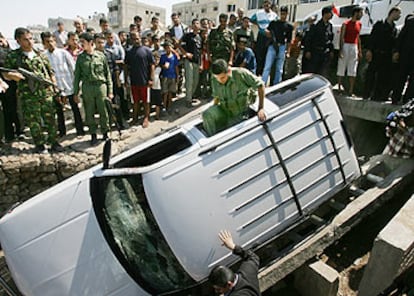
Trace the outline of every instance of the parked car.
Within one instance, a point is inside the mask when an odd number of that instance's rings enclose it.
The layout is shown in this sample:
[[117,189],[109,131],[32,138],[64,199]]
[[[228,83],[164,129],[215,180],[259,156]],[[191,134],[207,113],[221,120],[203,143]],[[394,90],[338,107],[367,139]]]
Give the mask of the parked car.
[[0,239],[11,274],[21,292],[26,296],[87,295],[162,295],[171,294],[204,281],[213,267],[219,264],[233,264],[238,259],[220,245],[217,234],[222,227],[230,230],[236,242],[247,248],[255,244],[263,244],[311,212],[360,175],[358,162],[328,81],[320,76],[304,75],[266,89],[265,109],[268,119],[261,123],[255,114],[257,103],[253,104],[250,118],[210,137],[203,131],[201,117],[154,138],[111,159],[108,168],[99,165],[82,172],[43,192],[12,210],[0,219]]

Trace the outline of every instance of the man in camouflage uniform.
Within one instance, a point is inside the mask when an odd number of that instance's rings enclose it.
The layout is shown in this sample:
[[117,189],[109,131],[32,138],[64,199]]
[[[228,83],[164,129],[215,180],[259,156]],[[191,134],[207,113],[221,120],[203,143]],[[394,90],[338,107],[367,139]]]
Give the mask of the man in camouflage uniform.
[[[9,72],[5,74],[5,79],[14,80],[18,82],[17,89],[18,95],[22,102],[22,106],[25,123],[29,126],[32,137],[35,144],[35,153],[43,153],[47,152],[44,145],[46,142],[51,144],[51,150],[57,152],[63,151],[62,147],[57,141],[54,100],[55,92],[53,88],[32,79],[26,78],[18,72]],[[21,48],[12,51],[7,57],[5,63],[5,67],[14,69],[23,68],[32,72],[40,78],[49,81],[55,81],[54,74],[49,61],[46,56],[34,49],[32,35],[30,31],[24,28],[17,28],[15,31],[15,38]],[[43,137],[46,130],[48,134],[47,138]]]
[[235,43],[234,44],[233,32],[227,28],[227,22],[228,16],[225,14],[220,14],[219,19],[219,25],[216,29],[212,29],[209,35],[208,40],[208,51],[211,56],[212,62],[218,59],[223,59],[231,66],[233,63]]
[[75,67],[74,90],[74,98],[75,102],[80,102],[78,97],[80,90],[79,84],[82,80],[82,94],[86,123],[88,125],[91,136],[91,146],[98,144],[96,132],[97,128],[94,117],[95,111],[99,113],[100,129],[103,135],[104,140],[108,139],[109,123],[107,111],[105,105],[105,98],[113,99],[113,88],[111,74],[105,55],[95,49],[93,36],[88,33],[82,33],[80,37],[80,41],[84,51],[78,56]]
[[211,83],[212,89],[212,95],[214,98],[214,105],[209,107],[202,115],[203,119],[203,127],[209,136],[213,135],[222,130],[238,123],[247,118],[249,114],[249,105],[255,103],[257,93],[258,97],[258,106],[257,115],[260,121],[266,120],[266,115],[264,111],[264,93],[265,89],[263,81],[258,77],[245,68],[234,67],[229,67],[226,61],[222,59],[218,59],[212,65],[211,69],[213,76]]

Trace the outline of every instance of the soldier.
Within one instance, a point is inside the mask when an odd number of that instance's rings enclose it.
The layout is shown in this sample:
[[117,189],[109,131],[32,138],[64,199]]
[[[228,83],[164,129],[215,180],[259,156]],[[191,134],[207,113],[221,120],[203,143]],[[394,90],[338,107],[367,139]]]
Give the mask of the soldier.
[[[333,58],[333,37],[334,39],[333,27],[330,21],[333,15],[332,6],[328,6],[323,8],[322,9],[322,17],[316,25],[310,25],[309,30],[305,33],[303,41],[304,49],[303,65],[302,72],[305,73],[316,73],[322,75],[327,78],[328,76],[329,67],[330,63]],[[311,23],[314,19],[310,19]]]
[[[4,93],[0,92],[0,100],[3,108],[4,118],[4,134],[6,142],[10,142],[14,140],[16,136],[20,138],[23,134],[21,126],[21,117],[19,117],[20,113],[18,113],[18,106],[16,90],[17,90],[17,85],[15,81],[8,81],[7,84],[8,88],[4,89]],[[7,56],[12,50],[9,43],[5,37],[0,33],[0,66],[3,67]]]
[[219,59],[212,64],[212,70],[213,78],[211,82],[212,90],[212,94],[214,98],[214,105],[208,108],[203,114],[203,126],[208,135],[213,135],[217,132],[236,124],[247,118],[248,114],[249,106],[256,98],[256,90],[258,97],[258,108],[257,115],[260,121],[266,120],[266,115],[264,111],[264,93],[265,89],[264,84],[260,78],[253,74],[248,69],[234,67],[236,68],[229,67],[225,60]]
[[100,121],[100,127],[104,140],[108,139],[109,124],[107,111],[105,105],[105,98],[113,99],[113,91],[111,75],[109,68],[108,63],[104,54],[95,50],[93,36],[87,33],[83,33],[80,37],[81,44],[84,50],[78,57],[75,68],[74,91],[74,98],[75,102],[79,102],[78,96],[80,91],[79,86],[80,81],[82,81],[82,94],[86,123],[89,127],[89,131],[91,135],[91,140],[90,144],[93,146],[98,143],[96,132],[97,127],[94,118],[95,111],[98,110]]
[[[25,79],[24,76],[17,72],[9,72],[5,74],[5,78],[9,80],[14,80],[18,82],[18,93],[21,98],[23,111],[25,122],[29,127],[35,146],[35,153],[48,153],[44,145],[47,141],[51,146],[51,150],[57,152],[62,152],[63,148],[57,141],[54,100],[55,90],[50,87],[45,87],[39,82],[32,79]],[[12,51],[7,57],[5,63],[5,67],[14,69],[23,68],[32,72],[40,78],[49,81],[56,81],[48,58],[33,48],[33,38],[31,32],[25,28],[17,28],[15,31],[15,38],[21,48]],[[48,134],[47,138],[43,137],[46,130]]]
[[[403,103],[405,103],[409,100],[414,97],[414,61],[413,57],[414,53],[414,14],[408,14],[405,19],[404,25],[397,39],[397,42],[394,54],[393,55],[393,60],[398,62],[398,72],[395,83],[392,96],[392,100],[394,104],[400,103],[402,98]],[[403,91],[406,86],[404,96],[402,96]]]
[[247,42],[246,46],[250,48],[254,49],[254,35],[252,30],[250,26],[250,19],[247,17],[243,17],[243,21],[240,27],[237,28],[234,32],[234,39],[237,44],[239,42],[239,38],[244,38],[248,41]]
[[395,46],[397,37],[397,29],[395,23],[401,16],[401,9],[398,7],[393,7],[389,12],[387,18],[383,21],[379,21],[374,25],[370,35],[370,40],[366,54],[366,58],[369,63],[368,69],[366,75],[366,80],[364,92],[364,99],[370,99],[372,94],[372,100],[383,101],[387,100],[392,89],[392,81],[389,76],[393,69],[392,56],[392,51]]
[[210,55],[213,62],[218,59],[224,59],[230,66],[233,64],[234,52],[234,48],[235,46],[233,36],[233,32],[227,28],[227,22],[228,16],[225,14],[220,14],[219,21],[220,25],[216,28],[211,30],[208,39],[208,50]]

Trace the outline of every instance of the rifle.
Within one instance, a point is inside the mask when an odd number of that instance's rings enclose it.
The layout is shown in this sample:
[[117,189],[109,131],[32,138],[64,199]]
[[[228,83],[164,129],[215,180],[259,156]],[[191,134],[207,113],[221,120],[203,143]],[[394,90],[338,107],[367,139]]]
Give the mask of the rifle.
[[12,69],[3,67],[0,67],[0,71],[3,72],[17,72],[23,75],[27,80],[29,87],[31,91],[35,91],[36,89],[34,82],[35,83],[36,82],[40,84],[40,86],[52,86],[57,90],[61,91],[58,86],[58,85],[49,80],[43,78],[30,71],[20,67],[16,69]]
[[122,131],[121,133],[122,127],[121,129],[121,124],[117,115],[111,99],[107,98],[104,99],[104,100],[108,115],[109,119],[109,125],[111,126],[112,123],[115,123],[115,125],[118,131],[119,136],[121,136]]

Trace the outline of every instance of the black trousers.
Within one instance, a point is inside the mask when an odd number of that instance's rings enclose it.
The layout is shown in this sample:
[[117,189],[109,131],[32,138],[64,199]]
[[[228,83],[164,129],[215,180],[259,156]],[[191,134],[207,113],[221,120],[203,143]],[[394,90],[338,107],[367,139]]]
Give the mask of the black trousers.
[[373,52],[373,58],[367,69],[364,89],[363,96],[366,99],[371,98],[376,101],[385,101],[389,98],[393,85],[393,78],[396,73],[394,67],[393,69],[392,57],[391,53],[385,54],[377,53]]
[[1,100],[4,112],[5,136],[6,141],[11,141],[17,136],[22,133],[22,128],[18,117],[17,108],[17,103],[16,90],[17,88],[16,83],[7,81],[9,87],[6,93],[0,93],[0,100]]
[[63,136],[66,135],[66,131],[65,120],[64,116],[63,105],[58,98],[55,97],[54,99],[54,103],[57,117],[57,123],[59,134],[59,136]]
[[[398,72],[396,82],[393,89],[392,102],[395,104],[399,103],[402,99],[403,103],[405,103],[412,98],[414,98],[414,59],[411,57],[400,57],[399,69]],[[402,93],[406,84],[407,82],[407,88],[405,92],[404,97],[402,97]]]
[[257,67],[256,74],[258,75],[262,75],[265,63],[267,48],[270,43],[270,40],[264,35],[259,33],[258,35],[256,44],[255,49],[255,54],[257,62]]
[[319,51],[312,51],[311,54],[311,59],[307,61],[306,67],[308,68],[307,70],[312,73],[316,73],[323,76],[326,78],[330,77],[329,76],[329,70],[331,62],[331,56],[329,52]]

